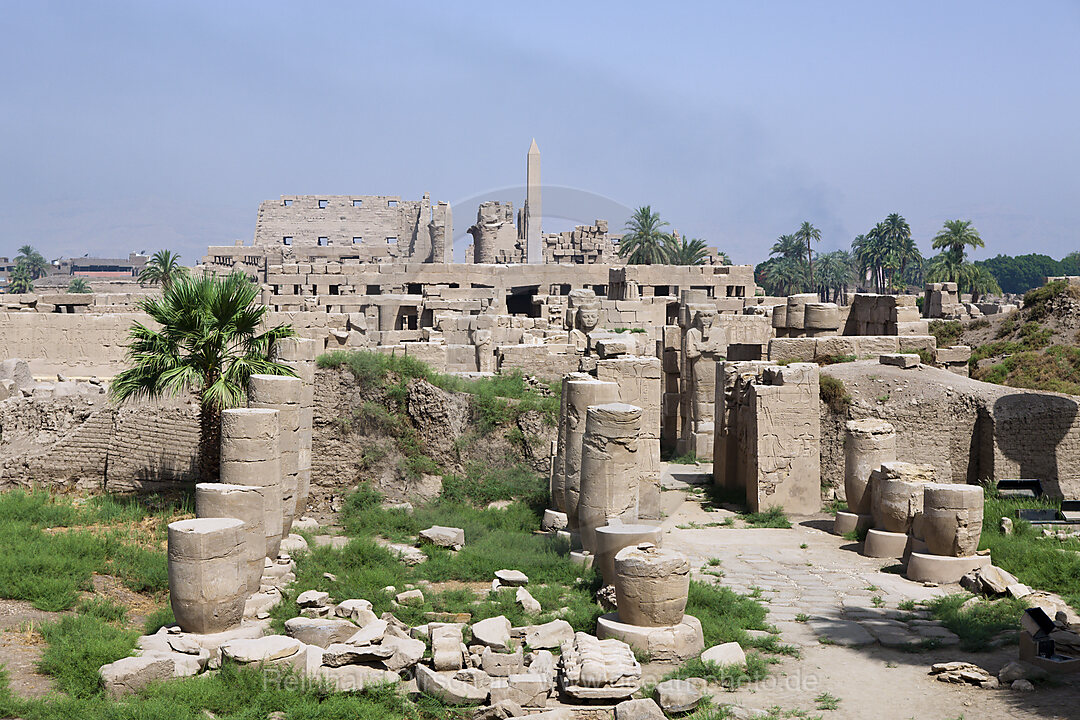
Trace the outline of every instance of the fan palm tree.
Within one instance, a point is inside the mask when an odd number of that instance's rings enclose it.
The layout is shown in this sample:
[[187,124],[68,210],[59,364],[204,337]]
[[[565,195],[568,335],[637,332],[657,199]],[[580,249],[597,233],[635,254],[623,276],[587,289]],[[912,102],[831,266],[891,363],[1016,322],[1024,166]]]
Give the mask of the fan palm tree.
[[33,292],[33,276],[28,265],[25,261],[19,260],[8,276],[8,292],[13,294],[28,293]]
[[220,454],[220,419],[222,410],[240,405],[245,401],[248,378],[253,374],[295,375],[290,368],[270,359],[274,341],[295,335],[291,326],[281,325],[259,332],[268,308],[255,302],[260,289],[241,273],[233,273],[222,279],[208,275],[175,277],[165,288],[162,297],[143,300],[139,307],[162,327],[157,331],[137,322],[130,329],[127,357],[133,365],[117,375],[110,386],[110,396],[117,401],[154,398],[194,391],[199,395],[200,421],[199,474],[203,482],[217,480]]
[[19,248],[18,253],[15,259],[16,263],[23,262],[26,266],[31,276],[31,279],[37,279],[47,274],[49,265],[42,255],[30,245],[25,245]]
[[76,277],[71,280],[68,285],[67,290],[68,293],[84,294],[92,293],[92,289],[89,284],[84,278]]
[[672,238],[668,248],[668,264],[675,265],[702,265],[710,253],[704,241],[700,239],[683,237],[676,240]]
[[179,277],[187,274],[187,269],[179,263],[180,255],[167,250],[159,250],[152,257],[139,275],[139,285],[151,285],[160,284],[164,290]]
[[814,287],[813,253],[811,246],[812,241],[820,242],[821,238],[821,230],[815,227],[808,221],[804,221],[794,235],[796,239],[805,244],[806,251],[805,255],[807,262],[809,283],[810,287]]
[[953,253],[963,262],[967,247],[978,248],[984,247],[984,243],[977,230],[971,221],[958,220],[949,220],[945,222],[942,230],[933,238],[932,245],[934,249],[942,250]]
[[662,229],[670,225],[661,220],[659,214],[652,211],[650,206],[644,206],[637,209],[625,225],[625,233],[620,242],[618,254],[629,264],[664,264],[668,262],[669,246],[672,237]]

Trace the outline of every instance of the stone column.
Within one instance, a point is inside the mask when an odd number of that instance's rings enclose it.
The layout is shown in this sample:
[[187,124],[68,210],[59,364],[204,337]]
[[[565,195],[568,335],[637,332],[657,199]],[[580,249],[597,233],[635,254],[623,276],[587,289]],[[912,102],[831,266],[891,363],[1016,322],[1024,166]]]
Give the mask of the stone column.
[[581,489],[578,510],[579,529],[583,549],[592,553],[595,548],[595,529],[616,518],[624,522],[633,522],[637,519],[639,495],[640,432],[642,408],[622,403],[589,406],[581,453]]
[[235,518],[199,518],[169,523],[167,556],[171,606],[178,625],[186,632],[201,634],[223,632],[241,624],[246,596],[247,559],[244,553],[244,522]]
[[282,540],[290,534],[297,506],[299,457],[299,446],[301,414],[302,381],[298,378],[285,376],[256,374],[250,377],[248,388],[248,408],[277,410],[279,423],[279,450],[281,473],[282,513]]
[[572,535],[578,532],[578,508],[580,492],[582,439],[585,432],[588,406],[614,402],[618,399],[618,386],[614,383],[588,379],[569,379],[565,386],[566,412],[565,447],[563,454],[565,487],[564,492],[565,511],[567,515],[567,527]]
[[635,547],[645,541],[660,546],[662,538],[662,529],[658,526],[639,524],[611,524],[595,529],[595,549],[593,566],[601,572],[605,585],[613,585],[616,577],[614,563],[614,559],[617,553],[627,547]]
[[267,409],[229,409],[222,412],[222,431],[220,481],[227,484],[264,487],[268,489],[264,496],[265,503],[264,528],[267,557],[276,558],[279,554],[283,523],[278,411]]
[[868,531],[862,550],[863,554],[872,557],[888,557],[901,558],[912,549],[912,536],[918,537],[919,533],[915,531],[922,521],[923,491],[926,484],[934,482],[934,469],[928,465],[918,465],[899,461],[883,463],[872,475],[870,482],[872,497],[871,506],[875,527]]
[[847,421],[845,428],[844,450],[845,464],[845,495],[848,506],[848,512],[837,512],[833,531],[839,534],[870,527],[873,523],[872,510],[872,490],[870,486],[870,477],[883,463],[896,461],[896,435],[893,426],[888,422],[874,418]]
[[310,491],[312,467],[312,450],[316,360],[321,343],[316,340],[295,337],[285,339],[274,344],[277,361],[291,368],[302,382],[300,417],[298,468],[295,518],[301,517],[306,512]]
[[258,592],[261,582],[266,554],[265,511],[266,503],[264,495],[269,489],[263,486],[248,486],[220,483],[198,483],[196,487],[196,514],[198,518],[235,518],[243,521],[244,526],[242,530],[244,551],[247,564],[246,591],[248,595]]
[[943,556],[958,557],[974,555],[979,543],[983,520],[984,493],[980,486],[961,484],[931,483],[924,486],[922,531],[924,540],[930,553]]
[[556,512],[566,513],[566,480],[565,453],[567,445],[567,435],[568,423],[567,419],[568,383],[574,380],[583,380],[587,381],[592,379],[589,375],[582,373],[569,373],[563,377],[558,427],[557,432],[556,452],[553,458],[552,463],[550,487],[551,491],[551,506]]

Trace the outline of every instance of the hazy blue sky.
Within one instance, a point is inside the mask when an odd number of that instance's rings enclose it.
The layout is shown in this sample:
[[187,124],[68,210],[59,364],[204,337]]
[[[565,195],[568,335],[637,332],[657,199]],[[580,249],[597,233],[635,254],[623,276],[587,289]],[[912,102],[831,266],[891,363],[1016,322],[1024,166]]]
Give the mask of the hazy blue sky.
[[[29,241],[48,255],[117,254],[171,246],[191,264],[212,244],[251,243],[258,202],[285,194],[394,194],[416,199],[424,193],[454,203],[456,235],[474,220],[477,198],[522,201],[526,151],[533,136],[542,150],[544,182],[601,196],[549,193],[545,208],[581,222],[603,214],[621,228],[617,208],[650,204],[681,231],[727,250],[738,263],[762,260],[773,240],[806,218],[823,229],[822,252],[844,246],[891,211],[906,215],[923,250],[946,218],[974,219],[988,247],[976,256],[1041,251],[1057,257],[1080,247],[1080,6],[1075,2],[1018,2],[462,3],[132,2],[3,2],[0,8],[0,256]],[[567,222],[551,219],[544,229],[563,229]]]

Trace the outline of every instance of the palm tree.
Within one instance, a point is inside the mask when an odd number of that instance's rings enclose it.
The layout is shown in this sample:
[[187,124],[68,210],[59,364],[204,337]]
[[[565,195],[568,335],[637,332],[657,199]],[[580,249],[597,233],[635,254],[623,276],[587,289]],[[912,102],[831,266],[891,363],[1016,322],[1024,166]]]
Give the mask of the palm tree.
[[921,255],[912,238],[909,224],[902,216],[896,213],[892,213],[878,226],[884,250],[883,266],[886,270],[887,282],[890,289],[895,289],[895,280],[898,274],[903,277],[907,264],[921,260]]
[[291,326],[281,324],[259,333],[267,308],[255,302],[260,289],[241,273],[233,273],[222,279],[209,275],[176,277],[165,287],[162,297],[143,300],[139,307],[162,327],[157,331],[137,322],[130,329],[127,356],[133,366],[116,375],[110,387],[110,396],[119,403],[134,398],[153,398],[193,391],[199,394],[200,420],[199,475],[204,482],[217,480],[220,454],[220,414],[223,409],[239,406],[245,401],[248,378],[253,374],[295,375],[291,369],[270,359],[274,341],[295,335]]
[[637,209],[625,225],[625,233],[620,242],[618,254],[629,264],[664,264],[668,262],[669,246],[672,237],[662,229],[670,225],[661,220],[659,214],[652,211],[650,206],[644,206]]
[[980,297],[992,294],[1000,295],[1002,290],[995,277],[985,267],[971,263],[965,263],[963,277],[964,288],[972,294],[972,302],[978,302]]
[[167,250],[159,250],[152,257],[139,275],[139,285],[151,285],[160,284],[164,290],[179,277],[187,274],[187,269],[179,264],[180,255]]
[[803,249],[802,241],[794,235],[781,235],[773,245],[770,250],[770,255],[788,259],[797,259],[801,261],[805,261],[805,256]]
[[791,295],[800,291],[806,286],[806,266],[802,258],[782,257],[774,257],[765,262],[762,267],[762,283],[767,289],[770,294],[777,296]]
[[808,221],[804,221],[793,236],[802,243],[805,243],[809,282],[810,288],[814,287],[814,276],[811,241],[821,242],[821,230],[815,227]]
[[984,247],[984,243],[971,221],[949,220],[945,222],[942,230],[933,239],[932,248],[942,250],[953,253],[962,261],[966,252],[966,247],[979,248]]
[[27,263],[23,260],[19,260],[10,273],[8,280],[8,292],[13,294],[28,293],[33,292],[33,276]]
[[668,247],[668,264],[675,265],[701,265],[709,255],[709,251],[704,241],[700,239],[691,239],[683,237],[677,240],[673,238]]
[[715,256],[719,263],[723,265],[733,265],[732,261],[730,257],[726,252],[717,250]]
[[960,282],[963,271],[963,263],[960,257],[949,251],[944,251],[932,257],[929,261],[925,280],[932,283],[947,282]]
[[89,284],[84,278],[76,277],[71,280],[68,285],[67,290],[68,293],[84,294],[92,293],[92,289]]
[[839,250],[819,256],[818,272],[818,291],[825,301],[840,302],[842,295],[855,280],[854,261],[849,253],[845,251]]
[[18,254],[15,259],[16,263],[23,262],[26,266],[31,275],[31,279],[36,279],[42,277],[47,274],[49,264],[40,253],[31,246],[27,244],[19,248]]
[[881,231],[880,225],[864,235],[859,235],[852,241],[852,255],[855,261],[861,279],[871,278],[874,285],[875,292],[880,293],[883,285],[883,265],[884,257],[883,244],[881,240]]

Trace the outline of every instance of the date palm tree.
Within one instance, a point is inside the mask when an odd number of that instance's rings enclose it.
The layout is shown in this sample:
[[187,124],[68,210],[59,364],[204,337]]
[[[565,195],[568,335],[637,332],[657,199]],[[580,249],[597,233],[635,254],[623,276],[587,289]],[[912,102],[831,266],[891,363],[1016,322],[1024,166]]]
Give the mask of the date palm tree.
[[29,293],[33,292],[33,276],[26,262],[20,260],[15,266],[9,274],[7,292],[14,294]]
[[695,238],[682,237],[677,241],[673,238],[668,251],[668,264],[689,266],[703,264],[709,253],[705,241]]
[[68,285],[67,289],[67,293],[84,294],[92,293],[92,289],[89,284],[84,278],[76,277],[71,280]]
[[198,394],[200,422],[199,475],[203,482],[216,481],[219,467],[221,410],[244,404],[248,379],[253,374],[295,375],[290,368],[270,359],[274,341],[295,335],[290,325],[278,325],[260,332],[267,308],[255,302],[260,289],[241,273],[233,273],[222,279],[209,275],[176,277],[165,287],[162,297],[143,300],[139,307],[161,326],[157,331],[137,321],[130,330],[127,357],[133,365],[117,375],[110,386],[110,397],[119,402],[134,399],[151,399],[193,391]]
[[179,263],[180,255],[167,250],[160,250],[153,255],[139,275],[139,285],[153,285],[160,284],[164,290],[179,277],[187,274],[187,269]]
[[807,261],[809,285],[814,288],[813,252],[811,245],[811,241],[820,242],[821,238],[821,231],[808,221],[804,221],[794,235],[796,239],[805,244],[806,252],[805,256]]
[[949,220],[945,222],[942,230],[933,238],[932,248],[952,253],[963,261],[967,247],[978,248],[984,247],[984,243],[977,230],[971,221],[958,220]]
[[31,246],[27,244],[19,248],[18,254],[15,258],[16,263],[24,262],[29,272],[32,280],[45,276],[48,272],[49,264],[39,252]]
[[819,257],[818,270],[818,292],[826,302],[839,302],[848,288],[855,280],[854,262],[849,252],[838,250]]
[[625,259],[628,264],[664,264],[668,262],[671,237],[664,229],[670,224],[661,220],[659,214],[652,211],[650,206],[644,206],[637,209],[625,225],[625,232],[619,246],[619,255]]
[[921,255],[912,237],[910,227],[906,220],[897,213],[892,213],[886,217],[884,221],[878,225],[884,252],[883,266],[886,272],[886,278],[889,289],[895,289],[897,276],[903,277],[906,269],[909,264],[921,261]]

